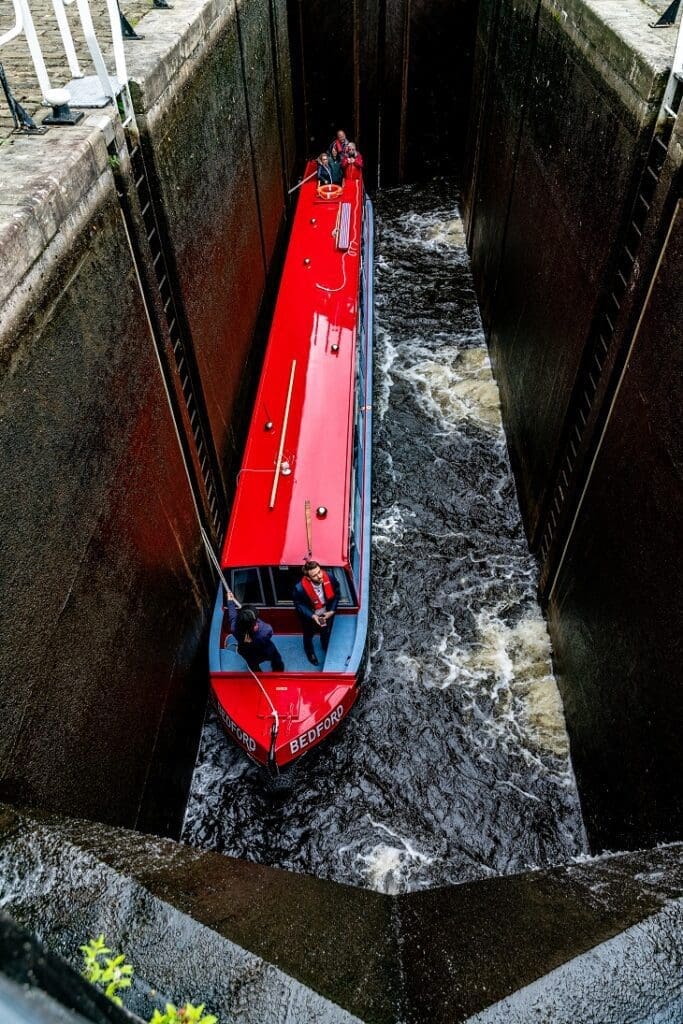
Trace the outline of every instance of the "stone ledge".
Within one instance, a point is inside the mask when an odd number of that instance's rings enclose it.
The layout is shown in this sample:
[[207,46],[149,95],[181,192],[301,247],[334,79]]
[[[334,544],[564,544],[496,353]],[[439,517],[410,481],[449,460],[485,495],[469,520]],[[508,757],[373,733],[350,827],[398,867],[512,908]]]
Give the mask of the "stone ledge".
[[[9,299],[10,295],[67,222],[74,214],[101,178],[109,175],[107,148],[102,131],[85,122],[78,127],[52,131],[39,138],[19,138],[0,164],[0,251],[7,269],[0,282],[0,309]],[[109,177],[110,186],[113,190],[113,179]]]
[[[234,990],[242,983],[241,1000],[249,1007],[254,986],[260,999],[260,979],[241,977],[240,957],[226,959],[220,986],[211,981],[203,955],[225,939],[224,950],[274,965],[281,974],[267,982],[277,991],[283,974],[338,1008],[330,1020],[360,1019],[377,1024],[392,1024],[396,1019],[443,1024],[470,1021],[525,1021],[523,1007],[537,1004],[550,1013],[541,1019],[563,1021],[563,992],[580,980],[583,964],[591,968],[580,1011],[570,1018],[572,1024],[587,1024],[598,1019],[591,1008],[620,1004],[626,1020],[631,1007],[640,1007],[641,990],[635,978],[613,976],[611,953],[655,977],[658,966],[657,942],[675,958],[683,959],[683,942],[678,928],[683,890],[683,844],[585,859],[560,867],[399,895],[389,896],[253,863],[121,829],[34,812],[26,814],[0,806],[0,861],[7,879],[5,898],[8,911],[31,928],[39,922],[53,949],[80,928],[115,939],[116,927],[159,987],[184,985],[183,969],[215,1011],[222,1002],[229,1013]],[[172,928],[179,913],[203,943],[199,956],[185,948],[182,961],[163,932],[166,920]],[[65,853],[86,870],[64,871]],[[661,975],[656,997],[667,996],[669,979]],[[269,1021],[292,1019],[274,1008]]]
[[465,1024],[526,1024],[530,1021],[551,1021],[555,1024],[574,1024],[585,1021],[619,1022],[624,1021],[672,1022],[678,1020],[683,996],[681,947],[679,939],[683,926],[683,901],[679,900],[612,939],[594,948],[472,1018]]
[[201,50],[205,52],[219,31],[235,17],[234,0],[227,3],[220,0],[180,0],[172,11],[152,11],[144,17],[139,28],[146,38],[133,53],[127,54],[130,88],[136,114],[143,116],[150,111],[183,68]]
[[[117,134],[119,152],[124,146],[122,128],[113,107],[90,113],[78,126],[50,129],[41,137],[14,136],[10,144],[3,147],[0,162],[0,252],[7,270],[0,281],[0,306],[5,329],[10,313],[6,306],[14,290],[79,207],[100,176],[108,175],[108,154],[101,125],[103,117]],[[173,11],[149,11],[138,27],[147,38],[133,47],[126,47],[132,95],[144,98],[136,104],[144,117],[142,102],[148,111],[197,52],[206,48],[208,42],[235,14],[234,2],[226,4],[220,0],[178,0]]]
[[641,120],[650,106],[659,102],[666,77],[671,66],[675,36],[671,31],[650,29],[650,24],[656,17],[651,9],[640,0],[542,0],[542,5],[550,17],[557,22],[570,38],[575,47],[591,62],[636,117]]
[[6,363],[11,356],[14,338],[23,319],[32,314],[45,311],[44,296],[44,284],[63,260],[68,258],[84,228],[106,201],[114,196],[113,179],[104,173],[92,180],[88,188],[76,202],[71,212],[56,224],[51,238],[46,243],[40,227],[40,215],[46,211],[38,205],[35,210],[7,207],[8,214],[5,218],[0,206],[0,249],[8,268],[0,285],[0,365]]

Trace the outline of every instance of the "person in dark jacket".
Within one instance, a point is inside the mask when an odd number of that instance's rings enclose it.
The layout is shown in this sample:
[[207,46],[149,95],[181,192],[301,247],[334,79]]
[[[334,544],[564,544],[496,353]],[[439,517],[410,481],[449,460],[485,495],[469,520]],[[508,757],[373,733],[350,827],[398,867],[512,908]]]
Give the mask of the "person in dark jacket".
[[304,564],[302,579],[293,589],[293,602],[300,619],[302,628],[304,650],[309,661],[314,665],[318,665],[319,661],[313,650],[313,637],[319,634],[323,652],[327,652],[335,614],[340,598],[340,587],[336,578],[322,569],[317,561],[309,560]]
[[319,185],[327,185],[331,184],[342,185],[343,176],[341,166],[339,162],[331,159],[327,152],[322,152],[318,158],[317,163],[317,179]]
[[282,657],[272,640],[273,632],[272,627],[260,619],[255,609],[249,605],[238,606],[231,591],[227,591],[227,603],[224,607],[228,614],[231,633],[237,640],[237,650],[253,671],[258,670],[262,662],[270,662],[273,671],[281,673],[285,669]]

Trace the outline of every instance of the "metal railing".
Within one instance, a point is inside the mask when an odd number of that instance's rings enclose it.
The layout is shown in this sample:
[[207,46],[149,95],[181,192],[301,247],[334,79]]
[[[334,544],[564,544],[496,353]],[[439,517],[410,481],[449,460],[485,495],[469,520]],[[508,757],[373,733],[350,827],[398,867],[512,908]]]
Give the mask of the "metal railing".
[[[89,0],[52,0],[53,7],[65,54],[73,80],[70,85],[75,86],[79,80],[88,81],[79,64],[73,38],[64,6],[75,3],[85,39],[96,73],[93,77],[99,84],[101,95],[96,92],[87,99],[73,95],[69,98],[78,106],[101,106],[111,101],[115,106],[120,99],[122,119],[125,125],[134,118],[128,85],[128,79],[121,27],[121,17],[117,0],[106,0],[113,49],[115,73],[109,74],[97,37],[90,9]],[[12,0],[15,18],[15,25],[0,37],[0,48],[21,35],[25,36],[43,100],[50,104],[50,94],[53,88],[36,31],[28,0]]]
[[670,74],[663,98],[660,113],[660,118],[676,118],[678,111],[675,106],[675,99],[683,78],[683,17],[679,25]]

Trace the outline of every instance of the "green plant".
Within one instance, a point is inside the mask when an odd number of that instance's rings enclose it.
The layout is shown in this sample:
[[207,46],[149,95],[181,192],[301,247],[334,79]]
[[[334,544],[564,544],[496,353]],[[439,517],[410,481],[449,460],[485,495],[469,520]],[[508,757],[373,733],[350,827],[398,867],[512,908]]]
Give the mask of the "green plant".
[[133,966],[125,962],[125,955],[121,954],[113,957],[107,956],[111,951],[106,944],[102,933],[97,939],[91,939],[87,944],[80,947],[84,961],[83,973],[87,980],[104,990],[106,996],[118,1005],[122,1006],[122,1000],[118,992],[131,986]]
[[211,1014],[204,1014],[205,1004],[201,1004],[197,1006],[188,1003],[178,1008],[171,1004],[166,1004],[165,1013],[155,1010],[149,1024],[217,1024],[217,1018]]
[[[125,955],[121,954],[114,957],[108,957],[111,951],[106,945],[104,935],[100,934],[97,939],[90,939],[88,943],[79,947],[83,955],[83,975],[93,984],[103,989],[106,995],[118,1005],[122,1006],[122,1000],[118,994],[119,991],[130,987],[132,981],[133,967],[125,961]],[[204,1014],[205,1004],[195,1006],[189,1002],[179,1008],[168,1002],[163,1013],[156,1008],[148,1024],[218,1024],[218,1019],[213,1014]]]

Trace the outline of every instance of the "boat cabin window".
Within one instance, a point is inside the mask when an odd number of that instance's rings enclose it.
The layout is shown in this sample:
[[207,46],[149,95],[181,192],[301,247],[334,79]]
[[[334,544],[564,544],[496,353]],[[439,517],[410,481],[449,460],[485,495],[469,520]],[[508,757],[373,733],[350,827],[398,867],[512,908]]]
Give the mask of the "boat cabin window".
[[[301,566],[274,566],[272,567],[261,567],[235,568],[230,571],[230,586],[238,602],[273,607],[277,606],[281,607],[292,606],[292,591],[301,578]],[[340,586],[340,606],[352,606],[355,602],[354,592],[346,573],[342,567],[325,567],[328,572],[336,578]]]
[[265,604],[260,570],[256,567],[236,568],[231,571],[231,588],[238,602],[242,604]]
[[299,567],[282,567],[278,566],[270,569],[276,605],[292,605],[292,593],[295,586],[301,578],[301,571]]
[[336,578],[340,586],[340,597],[339,606],[347,606],[355,603],[353,595],[346,572],[340,567],[335,567],[328,570],[330,574]]

